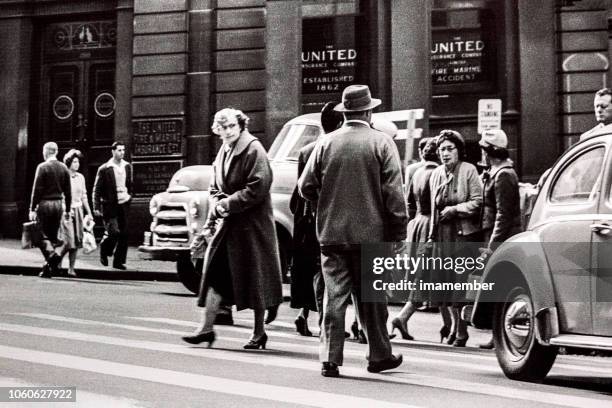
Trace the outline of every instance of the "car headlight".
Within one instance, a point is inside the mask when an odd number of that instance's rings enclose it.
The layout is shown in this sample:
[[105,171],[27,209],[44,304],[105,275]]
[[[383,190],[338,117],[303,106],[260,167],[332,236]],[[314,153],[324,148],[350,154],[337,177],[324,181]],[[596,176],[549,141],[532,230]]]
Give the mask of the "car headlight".
[[199,200],[191,200],[189,204],[189,212],[190,216],[195,217],[197,217],[199,213]]
[[155,216],[157,213],[159,209],[159,205],[156,199],[154,198],[152,198],[150,202],[149,209],[151,216]]
[[196,234],[198,231],[198,224],[197,222],[193,222],[193,224],[192,222],[190,226],[191,228],[191,232],[192,234]]

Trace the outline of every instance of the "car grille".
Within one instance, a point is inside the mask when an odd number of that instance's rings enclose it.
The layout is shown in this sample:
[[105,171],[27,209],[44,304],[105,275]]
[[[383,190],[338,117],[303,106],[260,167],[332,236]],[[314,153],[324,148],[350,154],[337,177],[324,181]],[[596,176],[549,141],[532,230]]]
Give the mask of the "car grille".
[[153,246],[166,246],[170,247],[183,246],[189,246],[189,233],[187,205],[182,203],[169,203],[161,205],[155,217],[155,224],[153,230]]

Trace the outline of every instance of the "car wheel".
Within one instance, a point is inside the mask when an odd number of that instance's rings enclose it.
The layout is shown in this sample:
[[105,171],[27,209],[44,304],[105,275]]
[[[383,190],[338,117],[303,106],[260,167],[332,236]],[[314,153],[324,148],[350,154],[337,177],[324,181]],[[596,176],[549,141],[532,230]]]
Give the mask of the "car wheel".
[[198,295],[202,273],[203,259],[198,259],[195,266],[190,257],[186,256],[187,257],[180,257],[177,262],[177,272],[180,282],[190,291]]
[[497,358],[500,365],[505,375],[509,378],[522,381],[542,381],[551,368],[558,352],[558,347],[540,345],[535,336],[535,317],[532,299],[528,290],[522,286],[517,286],[508,291],[505,301],[497,304],[494,312],[493,333]]

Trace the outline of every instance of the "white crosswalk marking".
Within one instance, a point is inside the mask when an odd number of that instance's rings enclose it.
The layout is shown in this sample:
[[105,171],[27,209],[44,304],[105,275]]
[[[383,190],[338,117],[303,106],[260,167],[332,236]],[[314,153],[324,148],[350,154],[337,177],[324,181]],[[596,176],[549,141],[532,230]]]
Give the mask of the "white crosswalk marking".
[[[426,361],[432,364],[439,364],[457,368],[472,369],[498,373],[502,371],[497,367],[497,361],[496,356],[470,353],[459,353],[450,351],[438,350],[431,350],[419,349],[418,354],[434,357],[437,359],[420,359],[412,354],[409,361]],[[553,367],[553,372],[563,369],[591,374],[598,374],[612,376],[612,368],[591,366],[585,367],[576,365],[560,363],[556,363]],[[198,324],[193,322],[181,320],[165,318],[133,317],[128,318],[144,321],[196,328]],[[458,359],[479,360],[484,362],[495,363],[495,368],[483,366],[482,364],[477,364],[459,363],[455,361],[441,360],[437,360],[441,357],[448,357],[455,360]],[[275,336],[289,337],[294,339],[298,338],[303,341],[319,343],[319,339],[315,337],[298,337],[294,334],[278,333],[274,332]],[[345,349],[345,355],[350,356],[363,356],[363,351],[357,352]],[[247,329],[241,329],[224,325],[222,330],[235,331],[244,331]],[[411,341],[409,344],[413,345],[418,344],[424,344],[431,345],[431,343]]]
[[28,362],[129,378],[208,391],[276,401],[316,407],[333,407],[348,406],[356,408],[386,407],[391,408],[417,408],[416,406],[366,398],[356,397],[312,390],[270,385],[183,372],[135,365],[112,362],[102,360],[49,352],[37,351],[21,348],[5,346],[0,346],[0,357]]
[[[318,371],[320,366],[314,361],[310,361],[293,358],[277,357],[268,355],[264,352],[243,354],[224,350],[192,348],[179,345],[96,335],[69,331],[41,328],[4,323],[0,323],[0,330],[12,332],[82,341],[133,348],[204,357],[208,359],[214,359],[311,371]],[[601,399],[558,394],[550,392],[546,392],[486,384],[476,384],[472,382],[407,373],[409,378],[405,378],[403,373],[394,373],[386,375],[368,374],[363,368],[345,367],[341,368],[344,374],[352,377],[382,380],[387,382],[422,386],[508,398],[574,407],[609,407],[609,402]],[[409,369],[410,360],[415,360],[410,355],[404,369]],[[431,363],[432,359],[419,358],[422,361]]]

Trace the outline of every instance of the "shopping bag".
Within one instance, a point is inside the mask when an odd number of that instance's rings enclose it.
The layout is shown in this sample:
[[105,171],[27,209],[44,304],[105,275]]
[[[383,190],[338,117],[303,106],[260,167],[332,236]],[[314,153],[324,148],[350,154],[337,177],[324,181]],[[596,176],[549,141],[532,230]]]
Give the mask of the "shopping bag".
[[27,249],[34,248],[39,246],[42,240],[42,233],[38,221],[31,221],[23,223],[22,235],[22,239],[21,241],[23,249]]
[[95,238],[92,232],[85,230],[83,233],[82,244],[84,253],[87,254],[94,252],[97,248],[97,246]]

